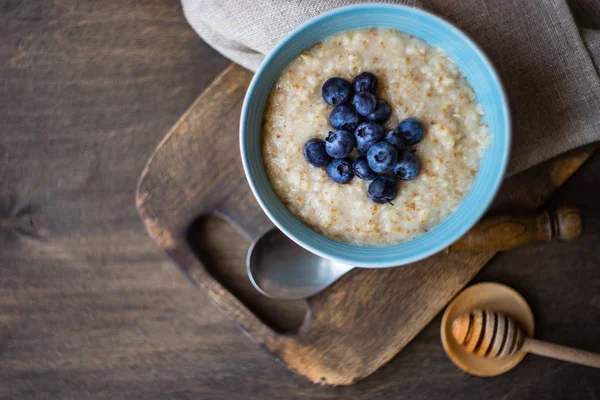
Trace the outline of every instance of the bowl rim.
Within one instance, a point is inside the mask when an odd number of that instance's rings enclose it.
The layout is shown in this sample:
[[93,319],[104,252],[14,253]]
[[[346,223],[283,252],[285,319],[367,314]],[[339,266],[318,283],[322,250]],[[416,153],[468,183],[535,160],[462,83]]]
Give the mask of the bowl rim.
[[[489,208],[497,194],[504,179],[510,158],[512,137],[512,124],[508,96],[497,71],[483,50],[461,29],[438,15],[422,9],[400,4],[362,3],[336,8],[318,15],[306,21],[290,32],[268,53],[255,73],[245,94],[240,120],[240,150],[244,172],[248,183],[255,198],[262,209],[276,227],[297,244],[309,251],[321,257],[357,267],[366,268],[383,268],[400,266],[422,260],[447,248],[470,230],[481,218]],[[406,12],[418,16],[424,16],[433,20],[453,32],[472,48],[475,53],[479,56],[499,90],[499,96],[502,100],[502,113],[506,125],[503,146],[503,153],[500,167],[489,192],[483,200],[486,204],[475,212],[473,217],[459,229],[449,235],[445,239],[412,257],[401,256],[387,262],[373,261],[358,261],[348,257],[337,257],[310,245],[299,239],[278,220],[267,205],[255,182],[251,177],[248,156],[244,146],[248,136],[245,128],[250,108],[250,100],[261,78],[268,66],[280,51],[301,33],[324,20],[331,18],[340,13],[347,12],[374,9]],[[328,237],[309,227],[317,236]],[[367,248],[376,248],[379,246],[361,246],[355,243],[354,245]],[[405,242],[382,246],[383,247],[395,246]]]

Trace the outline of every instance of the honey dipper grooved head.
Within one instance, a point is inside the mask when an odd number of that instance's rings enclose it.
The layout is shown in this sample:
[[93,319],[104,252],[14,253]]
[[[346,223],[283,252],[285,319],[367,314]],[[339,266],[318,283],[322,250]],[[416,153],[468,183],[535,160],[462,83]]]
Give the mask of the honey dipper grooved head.
[[451,327],[452,334],[458,343],[462,345],[466,340],[469,333],[470,321],[469,322],[470,316],[469,314],[463,314],[454,320]]
[[493,357],[500,358],[509,356],[520,350],[524,340],[524,336],[519,326],[510,318],[502,314],[489,310],[483,310],[475,309],[470,312],[457,317],[452,323],[451,330],[452,334],[456,341],[464,347],[467,351],[483,357]]

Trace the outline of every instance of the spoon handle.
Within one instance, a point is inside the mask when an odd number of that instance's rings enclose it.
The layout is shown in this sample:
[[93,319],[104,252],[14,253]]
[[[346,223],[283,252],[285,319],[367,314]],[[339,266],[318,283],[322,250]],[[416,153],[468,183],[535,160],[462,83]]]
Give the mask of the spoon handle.
[[578,364],[596,368],[600,368],[600,354],[595,353],[543,341],[531,338],[525,338],[522,348],[522,350],[530,353]]
[[463,237],[450,246],[449,250],[503,251],[513,249],[538,240],[548,241],[557,238],[563,240],[573,240],[581,235],[583,223],[581,212],[577,207],[563,206],[551,212],[545,211],[536,214],[524,215],[500,215],[488,217],[483,219]]

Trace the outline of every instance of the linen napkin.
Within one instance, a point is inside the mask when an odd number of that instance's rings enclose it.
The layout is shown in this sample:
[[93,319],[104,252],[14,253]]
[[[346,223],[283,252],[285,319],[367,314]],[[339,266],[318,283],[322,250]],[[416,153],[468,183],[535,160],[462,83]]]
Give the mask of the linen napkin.
[[[600,140],[600,0],[442,0],[384,1],[422,8],[443,17],[461,28],[482,47],[497,69],[508,94],[513,121],[513,142],[509,174],[513,174],[568,150]],[[267,53],[289,32],[310,18],[332,9],[361,1],[347,0],[239,0],[228,2],[217,0],[182,0],[183,10],[190,24],[205,41],[231,60],[251,70],[256,70]]]

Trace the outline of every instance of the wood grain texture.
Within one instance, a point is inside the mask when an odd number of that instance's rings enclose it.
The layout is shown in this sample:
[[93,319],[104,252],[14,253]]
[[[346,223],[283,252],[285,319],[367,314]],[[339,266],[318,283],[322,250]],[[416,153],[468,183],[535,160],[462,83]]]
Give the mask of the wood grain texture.
[[[490,380],[468,376],[451,364],[439,343],[439,316],[388,364],[356,385],[334,388],[315,385],[291,372],[251,342],[182,275],[149,238],[134,205],[135,184],[148,157],[173,124],[228,62],[201,42],[185,22],[178,1],[73,0],[35,1],[0,0],[0,219],[7,222],[0,229],[0,399],[124,399],[170,399],[209,400],[261,398],[366,400],[455,398],[584,399],[600,398],[598,371],[537,357],[528,357],[511,373]],[[581,207],[586,218],[585,234],[577,241],[554,244],[536,243],[498,256],[474,279],[500,281],[518,289],[534,308],[538,338],[598,352],[597,316],[600,312],[600,254],[595,250],[600,239],[600,157],[596,156],[552,200],[552,206],[571,203]],[[218,237],[208,243],[213,249],[212,256],[243,259],[248,242]]]
[[[494,252],[455,252],[440,254],[402,268],[379,270],[353,270],[325,291],[307,300],[310,316],[294,334],[278,334],[247,308],[242,293],[234,295],[201,263],[189,246],[188,235],[191,223],[201,215],[217,212],[225,215],[251,238],[272,226],[252,195],[246,182],[238,154],[225,155],[225,149],[236,147],[238,140],[238,125],[224,126],[214,116],[223,116],[232,121],[239,115],[244,94],[251,77],[250,73],[237,66],[230,66],[196,101],[161,143],[142,174],[138,191],[138,207],[150,234],[202,291],[256,341],[294,370],[315,383],[334,385],[350,385],[371,374],[392,358],[415,337],[493,256]],[[594,146],[582,149],[540,166],[530,173],[512,178],[496,204],[501,204],[509,198],[528,200],[533,195],[537,197],[530,208],[538,208],[556,188],[566,181],[595,150]],[[543,228],[534,217],[528,226],[531,236],[543,237],[544,228],[552,235],[551,218]]]

